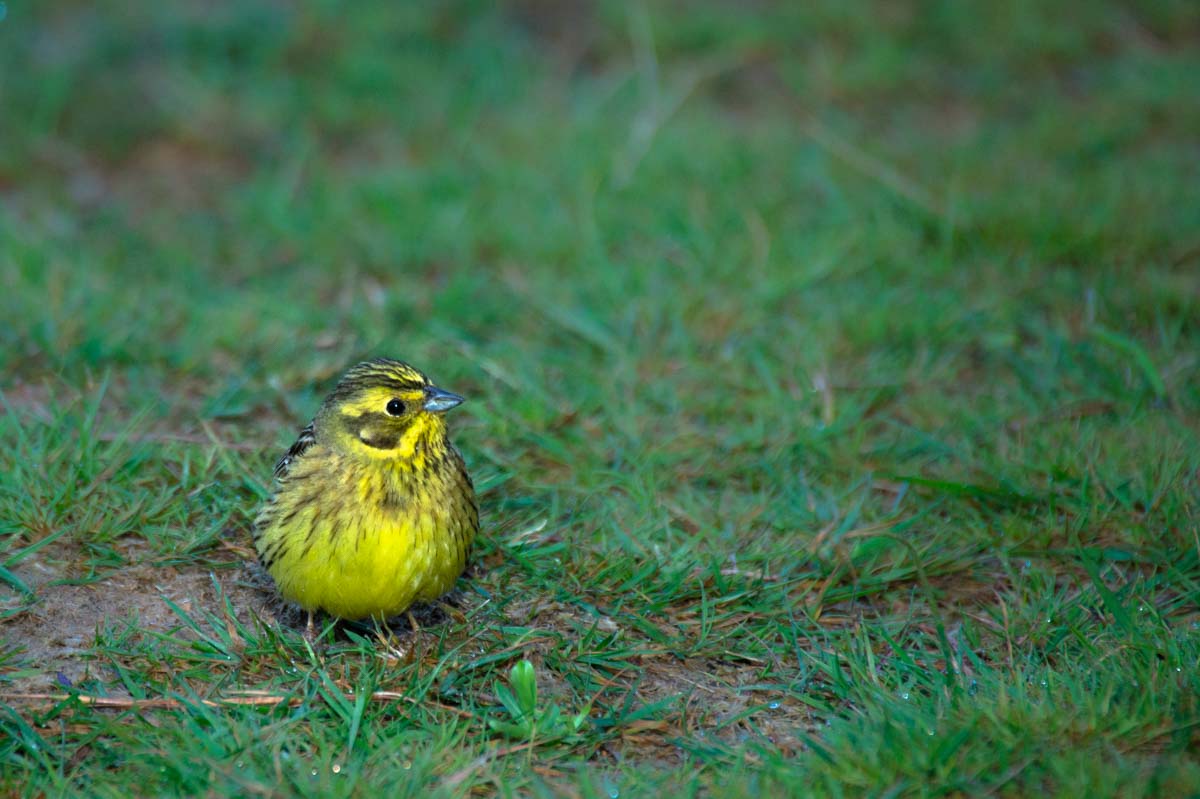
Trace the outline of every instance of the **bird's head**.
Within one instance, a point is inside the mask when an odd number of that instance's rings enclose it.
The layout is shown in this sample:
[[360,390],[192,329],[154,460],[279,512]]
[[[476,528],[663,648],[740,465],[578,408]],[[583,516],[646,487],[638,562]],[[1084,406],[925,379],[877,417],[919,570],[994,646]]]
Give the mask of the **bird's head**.
[[462,397],[434,386],[422,372],[401,361],[378,358],[357,365],[348,370],[325,401],[317,418],[317,431],[319,436],[328,438],[338,449],[366,457],[383,459],[410,458],[420,455],[423,446],[441,441],[446,432],[443,413],[464,401]]

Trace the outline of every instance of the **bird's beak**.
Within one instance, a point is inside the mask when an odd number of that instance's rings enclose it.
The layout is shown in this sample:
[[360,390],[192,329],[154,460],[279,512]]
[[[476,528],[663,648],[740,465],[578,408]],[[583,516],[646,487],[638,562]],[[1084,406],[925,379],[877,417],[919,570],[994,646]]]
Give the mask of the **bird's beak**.
[[457,406],[463,402],[464,398],[456,394],[441,389],[436,387],[431,386],[426,388],[425,393],[425,401],[423,406],[426,411],[437,413],[444,412]]

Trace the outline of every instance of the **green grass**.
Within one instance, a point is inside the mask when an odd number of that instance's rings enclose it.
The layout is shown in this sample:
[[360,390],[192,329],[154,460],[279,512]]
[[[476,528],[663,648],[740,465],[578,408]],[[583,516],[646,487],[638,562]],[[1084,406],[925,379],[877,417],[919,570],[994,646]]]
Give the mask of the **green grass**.
[[[1197,152],[1200,13],[1191,3],[847,3],[648,3],[237,4],[149,7],[64,1],[9,5],[0,27],[0,391],[0,792],[336,796],[1195,795],[1200,785],[1200,174]],[[344,630],[309,648],[250,566],[249,527],[277,457],[346,365],[371,354],[405,358],[470,399],[453,426],[481,492],[484,534],[454,602],[393,650]]]

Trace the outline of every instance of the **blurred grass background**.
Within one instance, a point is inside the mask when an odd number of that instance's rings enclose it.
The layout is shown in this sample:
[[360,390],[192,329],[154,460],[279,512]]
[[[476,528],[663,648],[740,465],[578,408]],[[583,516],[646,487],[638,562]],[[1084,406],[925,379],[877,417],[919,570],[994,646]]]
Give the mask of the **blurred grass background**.
[[[1198,788],[1200,361],[1200,8],[1191,2],[561,3],[546,2],[137,4],[56,2],[10,5],[0,28],[0,361],[4,406],[0,433],[0,685],[179,702],[171,711],[106,711],[68,700],[5,705],[2,785],[16,793],[101,792],[357,795],[373,792],[597,796],[792,793],[1187,795]],[[341,640],[314,654],[262,608],[240,565],[271,464],[346,365],[371,354],[405,358],[470,399],[454,429],[482,492],[485,534],[457,616],[416,636],[416,655],[389,660],[372,641]],[[579,732],[514,743],[496,734],[496,684],[524,657],[535,663],[544,699],[589,719]],[[159,625],[137,612],[96,625],[58,614],[84,591],[195,599]],[[77,672],[44,654],[56,619],[82,627]],[[288,696],[280,708],[209,707],[203,703],[249,687]],[[372,689],[406,692],[407,703],[355,703]]]

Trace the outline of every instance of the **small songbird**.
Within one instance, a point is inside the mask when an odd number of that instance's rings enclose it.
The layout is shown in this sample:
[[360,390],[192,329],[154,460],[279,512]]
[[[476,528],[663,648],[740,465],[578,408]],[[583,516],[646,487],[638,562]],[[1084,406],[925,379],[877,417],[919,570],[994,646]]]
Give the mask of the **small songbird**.
[[315,417],[275,467],[278,489],[261,510],[255,523],[255,548],[283,597],[307,611],[310,635],[316,610],[347,620],[384,619],[405,612],[414,601],[432,601],[448,591],[465,568],[470,547],[478,531],[478,510],[473,486],[462,457],[449,440],[444,413],[462,402],[464,398],[434,386],[424,374],[404,362],[380,358],[352,366],[325,400]]

